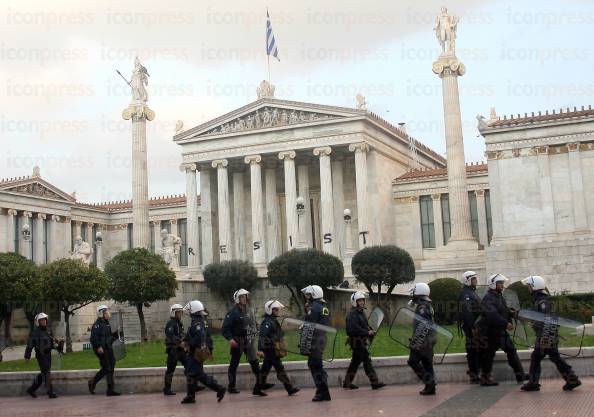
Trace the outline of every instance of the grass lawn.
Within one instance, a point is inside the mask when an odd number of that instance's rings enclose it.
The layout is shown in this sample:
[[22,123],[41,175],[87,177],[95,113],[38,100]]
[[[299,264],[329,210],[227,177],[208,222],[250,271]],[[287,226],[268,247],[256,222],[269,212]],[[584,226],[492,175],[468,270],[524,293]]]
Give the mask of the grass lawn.
[[[117,368],[129,368],[142,367],[165,366],[166,355],[163,341],[151,341],[153,342],[131,344],[126,346],[127,353],[125,358],[117,363]],[[408,355],[408,349],[392,340],[388,334],[388,327],[383,326],[371,345],[371,356],[379,357]],[[93,352],[89,351],[76,352],[62,356],[61,370],[98,369],[98,361]],[[213,338],[215,347],[214,360],[206,364],[229,364],[229,355],[228,342],[219,334],[214,334]],[[29,371],[37,370],[37,362],[33,359],[27,362],[23,360],[0,362],[0,372]],[[351,358],[351,348],[345,344],[346,336],[344,329],[340,329],[337,333],[334,354],[334,358]],[[464,339],[458,337],[456,326],[446,326],[455,337],[447,353],[455,353],[464,352]],[[305,356],[289,353],[285,361],[305,360]],[[584,340],[584,346],[594,346],[594,336],[587,336]],[[397,336],[403,339],[407,336],[403,332]],[[563,346],[569,346],[566,341]],[[518,349],[524,348],[518,345]]]

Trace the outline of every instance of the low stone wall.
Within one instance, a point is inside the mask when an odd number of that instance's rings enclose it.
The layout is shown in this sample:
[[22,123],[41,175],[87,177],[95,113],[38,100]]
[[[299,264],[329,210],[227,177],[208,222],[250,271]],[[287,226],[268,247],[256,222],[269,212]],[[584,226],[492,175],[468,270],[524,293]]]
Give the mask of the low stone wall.
[[[126,394],[137,393],[161,392],[163,384],[164,366],[153,368],[138,368],[116,369],[115,376],[117,389]],[[381,379],[388,384],[420,384],[408,366],[406,357],[389,357],[385,358],[374,358],[374,365]],[[53,373],[55,389],[58,394],[88,394],[87,382],[97,370],[83,370],[81,371],[58,371]],[[463,383],[467,382],[465,354],[448,354],[442,364],[435,366],[438,382],[446,383],[457,382]],[[26,388],[30,385],[35,374],[34,372],[14,372],[12,373],[0,373],[0,396],[16,396],[25,395]],[[594,376],[594,346],[582,350],[578,357],[567,359],[579,376]],[[305,361],[289,362],[284,365],[290,377],[298,387],[313,387],[313,381]],[[342,383],[349,360],[341,359],[325,364],[331,387],[339,387]],[[505,354],[498,352],[494,369],[494,378],[500,381],[515,379],[512,371],[507,364]],[[237,387],[244,390],[250,389],[254,381],[248,365],[243,363],[238,369]],[[211,374],[224,386],[227,382],[227,365],[210,365],[205,367],[207,373]],[[548,360],[543,361],[542,378],[559,378],[557,371]],[[185,382],[182,369],[178,367],[174,379],[174,390],[185,391]],[[519,355],[527,371],[529,365],[530,351],[520,351]],[[364,371],[360,369],[354,383],[368,384]],[[106,387],[103,380],[98,386],[96,393],[103,393]],[[271,373],[269,382],[277,382],[275,375]],[[568,354],[576,350],[565,349]]]

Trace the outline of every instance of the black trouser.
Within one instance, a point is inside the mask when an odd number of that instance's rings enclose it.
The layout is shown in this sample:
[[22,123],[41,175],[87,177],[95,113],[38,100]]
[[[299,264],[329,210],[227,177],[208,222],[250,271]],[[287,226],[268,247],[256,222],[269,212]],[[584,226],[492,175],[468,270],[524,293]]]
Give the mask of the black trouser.
[[367,347],[363,346],[352,347],[352,358],[346,373],[344,384],[346,386],[350,385],[354,379],[358,369],[359,365],[362,363],[365,372],[371,383],[372,384],[378,384],[378,378],[376,373],[373,367],[370,355]]
[[529,371],[531,383],[538,383],[540,378],[541,370],[541,362],[544,357],[548,355],[551,362],[553,362],[562,376],[566,381],[577,378],[571,366],[562,359],[556,346],[546,347],[542,345],[539,338],[536,339],[535,347],[531,355],[530,371]]
[[46,355],[41,355],[36,357],[40,371],[40,373],[34,377],[33,383],[30,388],[29,388],[31,392],[34,392],[44,383],[47,393],[50,394],[53,392],[53,387],[51,381],[51,354]]
[[308,358],[307,364],[313,377],[316,388],[316,396],[329,396],[329,389],[327,379],[327,374],[323,367],[322,352],[312,351]]
[[260,381],[259,379],[260,386],[264,385],[271,369],[273,366],[276,372],[277,378],[284,386],[288,392],[292,387],[292,385],[285,370],[281,360],[274,352],[275,351],[264,350],[264,359],[262,365],[260,369]]
[[190,354],[187,355],[186,368],[187,396],[194,399],[197,388],[197,383],[198,381],[210,389],[217,392],[224,389],[212,376],[205,373],[203,368],[203,364],[199,362]]
[[433,352],[423,352],[415,349],[411,349],[409,355],[408,364],[412,369],[419,379],[427,385],[435,385],[435,377],[433,365]]
[[468,373],[471,378],[477,378],[479,374],[480,370],[479,353],[479,338],[473,334],[472,328],[462,327],[465,337],[465,343],[466,357],[468,365]]
[[165,373],[164,380],[164,391],[170,391],[173,377],[175,370],[177,366],[178,362],[181,363],[185,370],[186,364],[187,359],[186,354],[183,349],[175,347],[167,348],[167,369]]
[[488,333],[487,336],[487,346],[481,350],[480,360],[482,376],[487,376],[491,375],[495,354],[498,349],[502,349],[506,354],[509,366],[512,368],[517,378],[521,378],[524,374],[524,370],[512,340],[507,331],[502,332]]
[[107,392],[113,391],[114,387],[114,378],[115,358],[112,349],[104,349],[103,353],[99,354],[96,350],[95,353],[99,360],[100,364],[100,370],[96,374],[93,379],[93,385],[95,385],[105,376],[107,380]]
[[256,378],[256,386],[258,386],[259,377],[260,371],[259,362],[252,346],[245,338],[239,338],[238,346],[230,349],[231,360],[228,369],[228,388],[235,388],[236,384],[236,375],[242,354],[245,354],[252,371]]

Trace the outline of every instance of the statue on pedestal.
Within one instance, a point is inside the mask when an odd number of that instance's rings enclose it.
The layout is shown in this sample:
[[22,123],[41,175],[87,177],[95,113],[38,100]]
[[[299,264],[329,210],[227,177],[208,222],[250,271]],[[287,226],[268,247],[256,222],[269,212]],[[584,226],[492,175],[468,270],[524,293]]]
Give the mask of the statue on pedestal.
[[147,70],[140,62],[139,58],[137,56],[135,59],[135,65],[130,83],[132,89],[133,97],[134,101],[140,101],[146,103],[148,99],[148,95],[145,86],[148,85],[148,81],[149,75]]
[[91,257],[93,252],[91,247],[88,242],[83,241],[81,237],[78,235],[75,239],[74,247],[70,257],[72,259],[79,259],[83,261],[87,265],[89,265],[91,261]]
[[452,16],[448,14],[447,8],[443,7],[441,9],[441,13],[436,17],[434,30],[435,30],[437,38],[442,48],[442,53],[451,54],[455,54],[455,45],[457,25],[459,20],[456,16]]
[[271,84],[267,81],[263,79],[257,89],[257,95],[258,99],[265,98],[273,98],[274,96],[275,90],[275,86]]
[[178,262],[179,251],[181,244],[181,239],[174,235],[169,233],[166,229],[162,229],[160,233],[161,237],[161,248],[159,249],[159,253],[172,271],[179,271],[179,260]]

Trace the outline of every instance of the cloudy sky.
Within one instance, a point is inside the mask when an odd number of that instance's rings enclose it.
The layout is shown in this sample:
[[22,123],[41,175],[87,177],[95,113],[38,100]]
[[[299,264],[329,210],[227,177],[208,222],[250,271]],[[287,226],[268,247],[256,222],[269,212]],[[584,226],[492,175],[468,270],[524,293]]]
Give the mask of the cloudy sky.
[[[157,114],[148,131],[149,195],[184,193],[184,178],[179,171],[180,151],[171,139],[177,119],[188,128],[253,101],[257,83],[267,76],[264,43],[266,6],[270,13],[282,62],[271,62],[272,82],[277,85],[277,98],[354,107],[357,92],[366,95],[370,110],[394,123],[406,122],[409,133],[437,151],[445,153],[440,79],[430,69],[440,49],[431,27],[442,1],[345,0],[288,2],[267,0],[205,2],[200,0],[136,1],[1,1],[0,10],[0,177],[29,175],[35,165],[40,166],[42,176],[66,192],[76,191],[79,201],[92,202],[130,198],[130,124],[120,117],[129,100],[129,91],[114,69],[130,76],[134,56],[138,54],[150,73],[149,105]],[[457,52],[468,73],[459,80],[467,162],[483,160],[484,144],[476,129],[476,113],[487,115],[493,106],[500,115],[594,104],[594,10],[590,1],[566,0],[482,1],[448,0],[450,12],[460,17]]]

